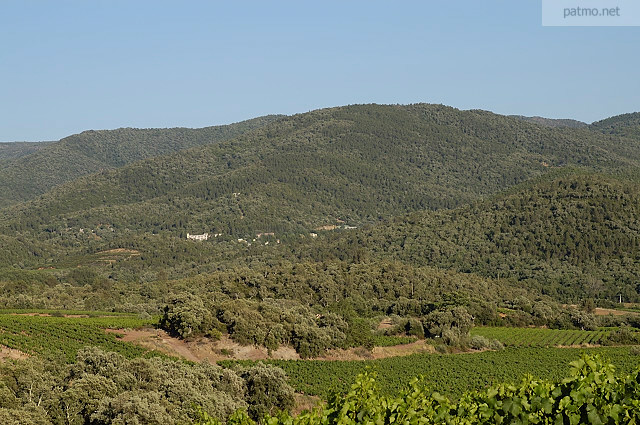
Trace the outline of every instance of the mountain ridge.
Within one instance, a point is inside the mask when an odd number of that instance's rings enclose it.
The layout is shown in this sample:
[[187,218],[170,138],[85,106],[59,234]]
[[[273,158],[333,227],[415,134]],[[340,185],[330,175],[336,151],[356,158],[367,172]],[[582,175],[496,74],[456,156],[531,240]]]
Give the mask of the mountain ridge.
[[282,117],[277,115],[270,115],[227,125],[206,127],[198,129],[177,128],[167,129],[144,129],[122,128],[114,130],[90,130],[66,137],[57,142],[51,142],[30,153],[0,163],[0,207],[26,201],[44,193],[56,186],[86,175],[118,167],[141,160],[235,137],[243,132],[252,130]]
[[[105,170],[62,184],[33,200],[0,210],[0,233],[13,240],[13,252],[32,252],[22,263],[35,264],[65,253],[81,254],[122,247],[135,247],[134,241],[152,235],[165,235],[169,240],[186,238],[186,233],[221,233],[230,241],[240,239],[251,241],[260,232],[276,233],[279,238],[311,233],[316,228],[341,222],[358,227],[416,211],[452,208],[477,201],[534,178],[569,167],[585,167],[590,170],[612,172],[619,169],[637,169],[640,161],[640,140],[583,129],[549,128],[485,111],[463,111],[440,105],[417,104],[413,105],[357,105],[324,109],[277,119],[266,125],[225,141],[140,160],[119,168]],[[18,239],[27,244],[19,248]]]

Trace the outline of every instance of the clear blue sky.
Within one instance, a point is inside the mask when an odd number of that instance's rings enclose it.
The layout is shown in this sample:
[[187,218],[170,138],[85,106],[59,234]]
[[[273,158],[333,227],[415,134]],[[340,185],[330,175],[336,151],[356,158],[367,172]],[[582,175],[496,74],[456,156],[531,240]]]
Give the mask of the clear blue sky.
[[53,140],[84,130],[126,127],[197,127],[228,123],[271,113],[293,114],[324,107],[358,103],[441,103],[464,109],[479,108],[501,113],[573,118],[589,122],[616,114],[640,110],[640,27],[541,27],[541,0],[403,1],[217,1],[45,1],[5,0],[0,3],[0,141]]

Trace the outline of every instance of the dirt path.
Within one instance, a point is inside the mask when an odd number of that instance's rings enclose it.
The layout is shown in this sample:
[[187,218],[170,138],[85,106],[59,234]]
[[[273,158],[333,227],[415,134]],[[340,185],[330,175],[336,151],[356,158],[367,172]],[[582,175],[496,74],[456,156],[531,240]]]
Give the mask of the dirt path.
[[7,359],[25,359],[29,357],[29,355],[21,351],[1,345],[0,346],[0,361],[3,361]]
[[595,311],[595,315],[608,315],[610,314],[615,316],[632,315],[636,315],[640,314],[640,313],[631,311],[619,310],[614,309],[596,308]]
[[[281,347],[277,350],[270,352],[265,347],[249,346],[243,346],[232,341],[226,334],[218,341],[202,338],[191,341],[187,341],[172,337],[162,330],[146,328],[144,329],[106,330],[121,335],[123,341],[129,342],[173,356],[196,362],[206,361],[213,362],[224,360],[261,360],[272,359],[297,360],[301,358],[292,347]],[[376,347],[371,351],[361,348],[339,349],[330,350],[324,355],[314,360],[344,361],[349,360],[367,360],[409,355],[417,353],[434,353],[434,348],[423,341],[416,341],[409,344],[387,347]]]
[[119,330],[108,329],[107,331],[123,335],[122,341],[134,343],[143,347],[159,351],[169,355],[180,357],[195,362],[207,361],[212,362],[231,359],[246,360],[285,359],[296,359],[300,358],[293,348],[283,347],[269,353],[265,347],[245,346],[240,345],[230,340],[225,334],[218,342],[207,338],[200,338],[196,340],[186,341],[171,336],[162,330],[145,328],[132,330],[131,329]]

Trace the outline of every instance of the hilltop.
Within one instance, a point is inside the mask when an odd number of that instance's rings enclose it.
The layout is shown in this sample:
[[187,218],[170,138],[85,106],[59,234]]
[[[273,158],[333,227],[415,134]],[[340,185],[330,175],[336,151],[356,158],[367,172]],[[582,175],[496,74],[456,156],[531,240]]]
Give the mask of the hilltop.
[[0,167],[8,160],[16,159],[33,153],[47,146],[50,142],[4,142],[0,144]]
[[537,124],[548,127],[555,128],[563,127],[574,128],[583,128],[588,127],[588,124],[581,121],[570,119],[554,119],[546,118],[538,116],[529,117],[520,115],[510,115],[513,117],[525,121]]
[[0,143],[0,208],[31,199],[48,191],[60,184],[74,180],[82,176],[119,167],[144,159],[175,152],[193,147],[226,140],[279,119],[282,116],[272,115],[241,122],[234,124],[193,129],[183,128],[161,129],[142,129],[124,128],[113,130],[87,131],[64,138],[57,142],[37,143]]
[[[416,210],[455,207],[543,174],[554,168],[575,165],[603,168],[638,166],[640,141],[622,144],[599,133],[583,130],[546,128],[483,111],[460,111],[449,107],[422,104],[406,106],[361,105],[321,110],[280,119],[256,130],[229,140],[136,162],[79,179],[59,187],[28,204],[6,211],[13,221],[30,221],[29,226],[55,223],[61,219],[76,221],[75,215],[81,213],[81,227],[93,227],[106,216],[111,217],[116,225],[151,231],[194,232],[201,227],[235,234],[271,229],[279,232],[298,231],[333,222],[339,219],[361,224]],[[110,150],[101,146],[83,154],[93,162],[74,161],[79,167],[96,172],[105,163],[113,167],[130,160],[105,156]],[[31,166],[22,168],[32,186],[38,186],[39,169]],[[142,150],[138,142],[132,141],[130,145]],[[156,222],[158,226],[149,226],[144,222]],[[35,155],[45,155],[45,149]]]
[[591,129],[610,135],[623,136],[637,139],[640,138],[640,112],[635,112],[633,113],[623,114],[595,122],[589,126]]

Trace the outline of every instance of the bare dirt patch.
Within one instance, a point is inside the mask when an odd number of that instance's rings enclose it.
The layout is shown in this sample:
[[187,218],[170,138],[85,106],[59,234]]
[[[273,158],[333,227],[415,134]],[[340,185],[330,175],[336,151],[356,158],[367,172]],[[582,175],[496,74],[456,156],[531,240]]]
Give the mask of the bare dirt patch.
[[319,398],[320,397],[297,393],[294,395],[295,399],[295,406],[292,413],[295,417],[304,411],[310,411],[314,408],[320,405],[323,401]]
[[[157,329],[147,328],[143,329],[108,329],[107,332],[119,334],[122,341],[134,343],[148,349],[156,350],[172,356],[180,357],[195,362],[205,361],[214,362],[222,360],[263,360],[270,359],[297,360],[301,358],[292,347],[284,346],[270,352],[265,347],[249,346],[243,346],[231,340],[227,335],[223,335],[220,340],[213,340],[206,338],[200,338],[193,340],[183,340],[171,336],[164,331]],[[409,344],[387,347],[376,347],[370,351],[361,347],[357,348],[329,350],[326,354],[314,359],[317,360],[341,361],[352,360],[367,360],[409,355],[417,353],[431,353],[435,352],[433,347],[420,340]]]
[[387,318],[385,318],[378,324],[377,329],[380,330],[388,329],[393,327],[393,324],[391,320]]
[[556,345],[552,347],[555,348],[574,349],[585,348],[594,348],[601,347],[601,345],[597,344],[590,343],[587,343],[583,344],[563,345]]
[[156,329],[114,330],[110,329],[106,331],[122,335],[122,341],[131,342],[143,347],[159,351],[169,355],[180,357],[195,362],[205,361],[214,362],[222,360],[235,359],[239,360],[294,359],[300,358],[292,347],[281,347],[277,350],[270,352],[265,347],[243,346],[234,342],[224,334],[219,341],[202,338],[194,340],[182,340],[171,336],[162,330]]
[[107,250],[98,252],[98,254],[123,254],[136,255],[140,255],[140,252],[136,250],[121,248],[117,248],[115,249]]
[[0,345],[0,362],[9,359],[14,359],[18,360],[23,359],[30,357],[29,355],[19,350],[7,347],[3,345]]
[[372,350],[373,358],[377,359],[400,356],[406,356],[418,353],[435,353],[434,347],[423,340],[419,340],[412,343],[387,347],[376,347]]
[[374,347],[371,351],[362,347],[358,347],[346,349],[338,349],[328,350],[326,354],[317,358],[311,359],[312,360],[344,361],[363,360],[372,360],[393,357],[407,356],[412,354],[423,353],[434,353],[435,349],[423,340],[419,340],[412,343],[386,347]]
[[111,264],[123,259],[129,259],[133,257],[140,256],[140,252],[136,250],[122,248],[110,249],[112,250],[101,251],[96,254],[98,256],[97,260]]
[[636,315],[640,314],[640,313],[636,312],[621,310],[612,309],[600,308],[596,308],[595,310],[595,314],[598,315],[610,315],[610,314],[615,316],[632,315]]

